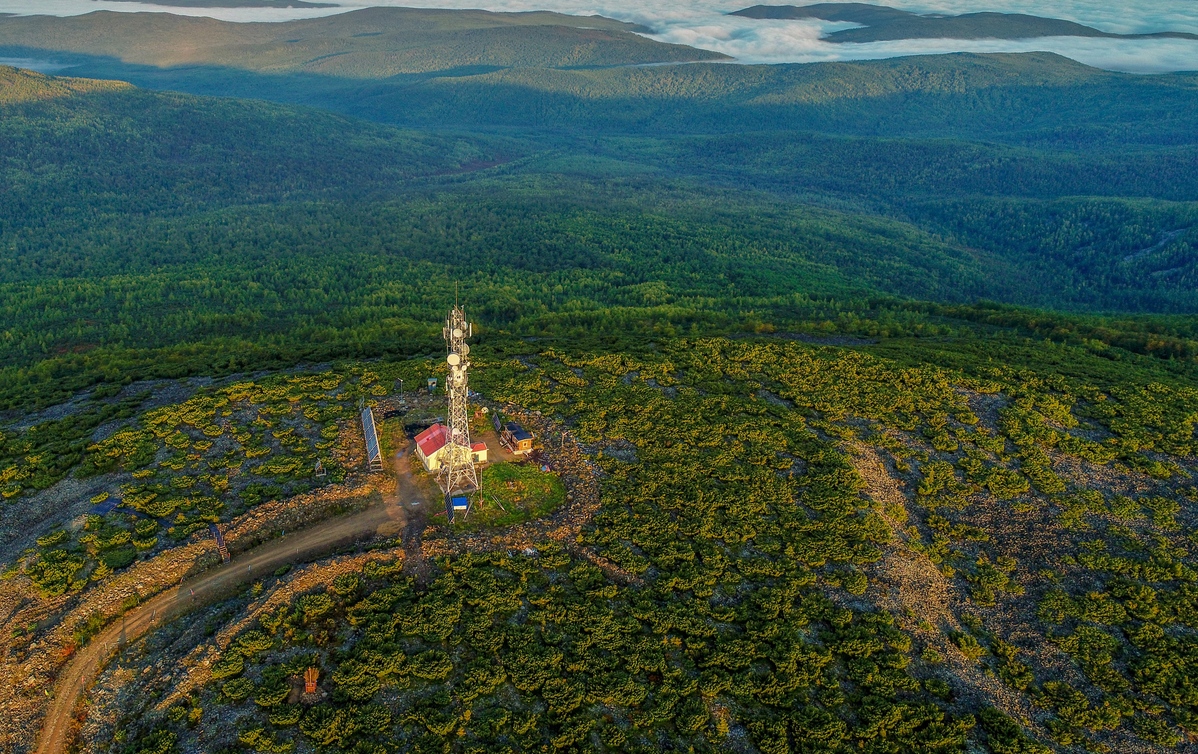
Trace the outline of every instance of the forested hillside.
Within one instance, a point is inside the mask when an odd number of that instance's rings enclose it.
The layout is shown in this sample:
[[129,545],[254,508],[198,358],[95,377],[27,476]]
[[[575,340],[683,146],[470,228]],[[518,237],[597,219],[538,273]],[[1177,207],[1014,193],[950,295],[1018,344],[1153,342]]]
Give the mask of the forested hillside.
[[[777,201],[871,216],[904,238],[915,228],[925,250],[890,272],[848,272],[855,289],[960,300],[981,297],[1017,304],[1085,311],[1185,312],[1193,310],[1193,201],[1198,196],[1194,74],[1135,76],[1099,71],[1051,54],[934,56],[854,63],[766,66],[696,64],[655,66],[665,51],[613,22],[533,14],[378,10],[281,25],[240,25],[149,14],[93,14],[76,19],[0,19],[0,34],[13,52],[76,61],[73,71],[126,78],[143,86],[301,103],[433,134],[462,133],[500,137],[477,150],[476,166],[505,162],[503,189],[573,205],[591,180],[622,185],[645,209],[680,191],[701,205],[718,192],[738,192],[734,204],[750,214]],[[581,24],[624,37],[571,48],[539,42],[511,47],[494,35],[573,35]],[[221,64],[170,65],[179,34],[191,34],[220,54]],[[357,193],[386,159],[340,186]],[[496,57],[501,51],[534,47],[550,57]],[[102,39],[124,41],[122,50],[93,48]],[[302,54],[288,50],[302,43],[315,46]],[[469,50],[487,49],[488,63]],[[451,194],[470,181],[455,180]]]
[[[1115,136],[1135,144],[1158,145],[1193,144],[1193,132],[1183,125],[1193,111],[1194,74],[1136,76],[1100,71],[1049,53],[1024,54],[960,54],[850,63],[761,66],[702,64],[655,67],[618,67],[584,70],[507,69],[475,75],[398,82],[372,89],[370,99],[329,94],[328,104],[373,119],[410,123],[450,122],[544,128],[579,128],[626,133],[733,133],[745,130],[802,130],[842,135],[948,137],[1092,147]],[[191,87],[187,78],[166,72],[143,78],[148,86],[159,74],[176,86]],[[266,96],[270,95],[270,82],[248,83]],[[195,86],[203,87],[206,71],[194,75]]]
[[109,214],[166,215],[228,205],[317,198],[332,193],[342,198],[392,192],[414,177],[454,171],[463,165],[492,159],[499,149],[479,140],[399,131],[312,110],[297,110],[264,103],[145,92],[120,83],[49,77],[0,66],[0,103],[4,108],[0,157],[5,183],[0,218],[6,233],[21,227],[42,227],[53,216],[58,234],[78,224],[72,213],[85,212],[84,227]]
[[719,136],[573,138],[409,132],[315,111],[227,99],[205,99],[5,70],[0,227],[5,321],[6,400],[20,403],[30,386],[44,384],[54,396],[60,368],[77,387],[104,376],[236,368],[258,357],[279,363],[418,348],[451,280],[477,299],[491,328],[520,333],[669,328],[799,327],[829,297],[871,300],[865,319],[882,318],[903,299],[966,303],[980,299],[1091,310],[1185,311],[1193,305],[1195,211],[1188,202],[1125,199],[1129,194],[1185,200],[1194,193],[1190,146],[1132,160],[1127,153],[1060,151],[962,141],[825,137],[788,131]]
[[3,66],[0,70],[0,105],[13,105],[18,103],[37,102],[60,98],[68,98],[75,94],[126,91],[131,88],[127,83],[121,82],[64,77],[49,77],[35,72]]

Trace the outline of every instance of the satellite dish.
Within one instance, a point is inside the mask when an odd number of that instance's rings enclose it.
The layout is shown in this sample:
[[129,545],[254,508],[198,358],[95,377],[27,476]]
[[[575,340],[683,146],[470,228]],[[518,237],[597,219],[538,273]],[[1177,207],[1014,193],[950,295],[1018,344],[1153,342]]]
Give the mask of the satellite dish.
[[463,334],[461,329],[455,327],[452,332],[452,336],[455,338],[461,338]]
[[452,366],[457,366],[461,360],[460,356],[456,353],[452,353],[447,356],[447,363]]
[[460,355],[464,357],[468,355],[470,351],[468,344],[463,343],[459,351]]

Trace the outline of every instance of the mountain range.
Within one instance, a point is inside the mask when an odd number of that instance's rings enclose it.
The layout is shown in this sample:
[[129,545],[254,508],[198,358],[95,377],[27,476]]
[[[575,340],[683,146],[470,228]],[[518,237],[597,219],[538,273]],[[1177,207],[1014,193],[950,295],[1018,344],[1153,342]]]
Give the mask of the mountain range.
[[400,8],[369,8],[325,17],[277,23],[237,23],[165,13],[121,13],[102,11],[74,17],[26,16],[0,20],[0,49],[42,55],[49,53],[68,55],[72,61],[87,59],[162,69],[205,66],[219,69],[251,71],[273,76],[285,74],[348,79],[384,79],[398,75],[448,71],[472,71],[514,67],[575,68],[726,59],[718,53],[652,41],[636,33],[644,28],[600,17],[578,17],[546,12],[506,13]]
[[835,43],[863,43],[912,39],[1024,39],[1044,37],[1079,37],[1133,39],[1156,39],[1165,38],[1198,39],[1198,35],[1172,31],[1144,34],[1114,34],[1071,21],[1017,13],[977,12],[958,15],[920,14],[884,6],[861,3],[822,3],[804,6],[782,5],[758,5],[735,11],[729,15],[766,20],[786,20],[811,19],[859,24],[862,28],[842,29],[826,35],[824,40]]

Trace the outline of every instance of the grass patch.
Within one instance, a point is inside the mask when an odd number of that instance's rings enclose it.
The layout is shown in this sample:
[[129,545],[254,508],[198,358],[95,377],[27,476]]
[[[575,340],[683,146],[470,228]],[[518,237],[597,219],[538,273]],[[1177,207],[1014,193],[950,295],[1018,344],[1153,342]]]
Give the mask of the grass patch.
[[391,459],[400,451],[404,450],[408,444],[408,439],[405,433],[403,419],[399,417],[393,417],[383,421],[378,425],[380,445],[380,449],[384,459]]
[[478,528],[507,526],[547,515],[565,501],[566,490],[559,477],[551,472],[542,472],[536,465],[529,463],[501,463],[488,466],[480,472],[481,491],[473,496],[471,513],[463,524],[464,528]]

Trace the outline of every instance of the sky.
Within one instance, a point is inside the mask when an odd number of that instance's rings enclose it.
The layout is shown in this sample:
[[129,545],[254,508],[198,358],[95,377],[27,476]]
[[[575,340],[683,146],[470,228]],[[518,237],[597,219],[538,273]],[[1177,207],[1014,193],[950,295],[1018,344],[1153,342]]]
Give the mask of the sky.
[[[597,14],[644,25],[652,30],[651,38],[723,52],[743,63],[781,63],[868,59],[927,53],[1051,51],[1097,67],[1140,73],[1198,70],[1198,40],[1123,40],[1059,37],[1030,40],[908,40],[862,44],[833,44],[820,40],[822,34],[852,25],[812,21],[765,21],[726,16],[727,12],[758,3],[803,5],[817,0],[324,0],[345,7],[332,9],[183,9],[107,0],[0,0],[0,13],[72,15],[103,9],[131,12],[151,10],[210,16],[232,21],[276,21],[330,14],[358,7],[391,5],[448,8],[481,8],[497,11],[548,10],[580,15]],[[884,4],[916,12],[953,14],[982,11],[1017,12],[1071,20],[1114,33],[1145,33],[1174,30],[1198,33],[1198,0],[1136,0],[1115,3],[1110,0],[886,0]]]

